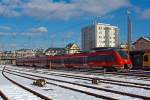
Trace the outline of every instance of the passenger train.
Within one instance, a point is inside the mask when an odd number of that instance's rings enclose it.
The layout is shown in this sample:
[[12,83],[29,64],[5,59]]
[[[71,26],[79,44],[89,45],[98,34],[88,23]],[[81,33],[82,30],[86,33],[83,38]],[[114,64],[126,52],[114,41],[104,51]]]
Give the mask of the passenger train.
[[92,50],[89,52],[85,52],[73,54],[67,54],[51,56],[44,56],[40,57],[40,56],[35,57],[31,57],[19,58],[16,60],[16,64],[22,66],[31,66],[53,68],[65,67],[66,68],[102,68],[114,70],[130,69],[132,68],[132,64],[130,59],[127,53],[126,52],[121,50],[122,49],[114,48],[107,48],[103,49],[96,49]]

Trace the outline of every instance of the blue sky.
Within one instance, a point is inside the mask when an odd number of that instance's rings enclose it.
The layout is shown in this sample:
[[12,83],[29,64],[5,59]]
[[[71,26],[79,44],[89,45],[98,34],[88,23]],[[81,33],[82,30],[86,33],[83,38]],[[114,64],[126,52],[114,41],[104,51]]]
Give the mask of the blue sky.
[[126,13],[128,9],[131,13],[130,15],[132,22],[132,41],[134,41],[141,36],[150,37],[150,0],[0,0],[0,50],[11,50],[23,48],[37,48],[60,47],[65,47],[69,43],[75,42],[80,46],[81,31],[80,31],[82,27],[92,24],[93,19],[99,16],[97,22],[110,24],[119,27],[120,32],[119,33],[120,42],[125,43],[127,39],[127,18]]

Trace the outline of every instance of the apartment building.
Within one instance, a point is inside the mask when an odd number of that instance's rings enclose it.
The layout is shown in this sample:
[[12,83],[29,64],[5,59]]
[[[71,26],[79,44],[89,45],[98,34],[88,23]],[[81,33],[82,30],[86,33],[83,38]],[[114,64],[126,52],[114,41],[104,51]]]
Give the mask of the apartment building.
[[109,25],[111,24],[98,23],[96,24],[95,24],[85,27],[81,29],[81,38],[82,44],[81,42],[82,48],[82,50],[91,50],[92,48],[105,47],[117,47],[119,43],[118,42],[118,35],[119,31],[118,27],[114,26]]

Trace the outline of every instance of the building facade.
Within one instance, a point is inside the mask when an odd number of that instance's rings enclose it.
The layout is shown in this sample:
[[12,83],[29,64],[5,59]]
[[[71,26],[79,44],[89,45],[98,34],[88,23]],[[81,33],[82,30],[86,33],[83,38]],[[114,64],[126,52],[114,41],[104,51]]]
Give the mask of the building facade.
[[66,49],[66,53],[69,54],[79,53],[80,49],[78,45],[74,43],[70,43],[65,47]]
[[91,25],[83,28],[82,27],[81,32],[82,50],[91,50],[92,48],[105,47],[117,47],[119,45],[118,36],[119,31],[118,27],[109,25],[109,24],[98,23],[98,24]]
[[63,48],[47,48],[49,49],[45,50],[45,55],[50,55],[48,56],[52,55],[50,56],[58,55],[65,54],[65,49]]
[[150,37],[140,37],[140,38],[136,40],[133,44],[133,50],[139,51],[146,50],[150,49]]
[[32,49],[19,49],[21,50],[17,50],[15,51],[16,55],[16,58],[28,57],[32,57],[36,55],[36,52]]

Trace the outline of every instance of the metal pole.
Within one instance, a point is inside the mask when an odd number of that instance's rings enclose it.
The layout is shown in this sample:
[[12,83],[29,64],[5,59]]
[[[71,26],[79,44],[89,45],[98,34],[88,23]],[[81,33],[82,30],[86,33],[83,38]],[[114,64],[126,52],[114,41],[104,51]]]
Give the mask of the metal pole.
[[50,59],[49,70],[50,72],[52,69],[51,65],[51,61]]
[[131,50],[131,26],[130,13],[131,12],[127,11],[127,18],[128,30],[128,54]]

